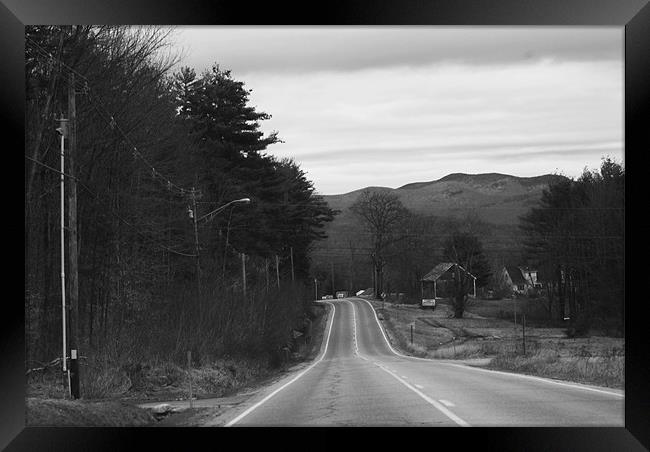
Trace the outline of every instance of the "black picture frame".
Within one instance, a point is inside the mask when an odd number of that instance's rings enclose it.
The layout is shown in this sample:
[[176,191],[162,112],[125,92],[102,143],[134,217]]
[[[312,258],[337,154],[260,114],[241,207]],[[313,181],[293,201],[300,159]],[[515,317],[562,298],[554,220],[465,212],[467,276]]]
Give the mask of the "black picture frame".
[[[25,164],[18,151],[24,144],[24,26],[36,24],[79,24],[102,23],[127,24],[240,25],[493,25],[618,26],[625,29],[625,172],[633,171],[626,187],[626,204],[645,201],[643,182],[634,177],[645,165],[633,163],[650,150],[647,128],[650,99],[650,85],[647,64],[650,59],[650,7],[647,0],[366,0],[314,3],[266,2],[259,5],[213,0],[186,2],[145,0],[131,1],[68,0],[55,2],[44,0],[4,0],[0,7],[0,28],[2,47],[0,94],[5,132],[3,143],[5,157],[13,155],[17,162],[5,160],[6,173],[18,173],[10,169]],[[626,265],[626,331],[625,428],[522,428],[426,429],[405,433],[386,429],[342,429],[338,431],[301,431],[308,434],[299,440],[285,430],[264,431],[265,447],[308,447],[312,440],[338,448],[338,434],[341,430],[388,446],[416,447],[422,441],[430,446],[460,448],[479,447],[484,450],[567,451],[630,451],[650,449],[650,406],[647,387],[650,380],[648,342],[644,334],[643,300],[633,296],[632,281],[644,281],[643,266]],[[156,428],[51,428],[25,427],[24,314],[20,294],[5,297],[1,318],[0,425],[0,447],[10,450],[125,450],[153,446],[173,450],[195,449],[201,443],[210,448],[226,448],[226,441],[235,440],[235,447],[254,446],[255,437],[240,429]],[[634,234],[634,249],[644,249],[640,242],[647,234]],[[14,200],[13,181],[5,191],[7,201]],[[5,205],[6,217],[19,210]],[[627,218],[628,236],[635,224]],[[631,249],[627,238],[626,251]]]

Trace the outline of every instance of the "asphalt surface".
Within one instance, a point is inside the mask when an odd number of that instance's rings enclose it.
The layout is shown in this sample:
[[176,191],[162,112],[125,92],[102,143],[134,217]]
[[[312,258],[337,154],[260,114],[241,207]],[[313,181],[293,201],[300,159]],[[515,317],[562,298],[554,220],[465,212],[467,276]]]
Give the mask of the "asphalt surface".
[[622,391],[475,368],[451,362],[419,359],[400,355],[390,347],[369,302],[358,298],[329,301],[331,308],[320,356],[313,363],[277,382],[214,420],[213,425],[240,426],[624,426],[624,397]]

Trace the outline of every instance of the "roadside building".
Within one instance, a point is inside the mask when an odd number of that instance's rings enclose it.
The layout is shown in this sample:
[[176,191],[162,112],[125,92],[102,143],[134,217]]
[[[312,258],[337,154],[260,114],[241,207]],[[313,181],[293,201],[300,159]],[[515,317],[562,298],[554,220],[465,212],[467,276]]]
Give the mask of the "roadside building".
[[469,277],[472,281],[469,296],[476,298],[476,277],[459,265],[454,263],[439,263],[421,279],[422,297],[423,303],[426,304],[425,300],[434,300],[442,298],[450,298],[454,296],[456,277],[456,266],[465,277]]
[[527,267],[523,267],[511,265],[506,265],[501,269],[500,276],[501,284],[508,288],[514,294],[528,294],[541,287],[538,281],[538,271]]

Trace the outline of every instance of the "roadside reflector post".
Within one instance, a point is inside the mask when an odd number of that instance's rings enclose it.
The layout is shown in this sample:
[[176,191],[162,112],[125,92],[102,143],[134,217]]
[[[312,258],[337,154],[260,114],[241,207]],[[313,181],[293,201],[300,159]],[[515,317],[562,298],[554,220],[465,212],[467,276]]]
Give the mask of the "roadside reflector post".
[[192,378],[191,369],[192,371],[191,364],[191,351],[187,351],[187,362],[189,385],[189,406],[191,410],[193,408],[192,391]]
[[411,344],[413,344],[413,339],[414,327],[414,323],[411,323],[410,327],[411,337]]

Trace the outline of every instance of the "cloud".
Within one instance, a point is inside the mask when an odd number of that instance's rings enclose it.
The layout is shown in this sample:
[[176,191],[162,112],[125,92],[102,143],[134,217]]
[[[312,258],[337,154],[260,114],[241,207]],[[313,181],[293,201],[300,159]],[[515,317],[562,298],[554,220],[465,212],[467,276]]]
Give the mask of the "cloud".
[[433,180],[454,172],[478,173],[497,172],[531,176],[559,171],[567,175],[579,175],[585,165],[597,168],[603,155],[621,156],[623,152],[623,87],[622,32],[621,28],[512,27],[475,27],[462,29],[446,27],[309,27],[186,27],[178,32],[185,42],[193,42],[187,63],[199,70],[216,61],[251,88],[250,103],[273,117],[261,125],[266,133],[277,130],[284,142],[270,146],[268,152],[279,157],[294,157],[322,194],[343,193],[370,185],[397,187],[411,182]]
[[618,27],[459,27],[414,26],[404,27],[368,26],[347,27],[339,26],[317,27],[245,26],[177,26],[176,38],[177,44],[187,49],[189,54],[183,63],[201,70],[216,62],[241,76],[251,72],[300,73],[319,71],[345,71],[398,66],[415,67],[443,62],[452,62],[464,64],[501,64],[550,58],[562,61],[620,59],[622,55],[622,29]]

